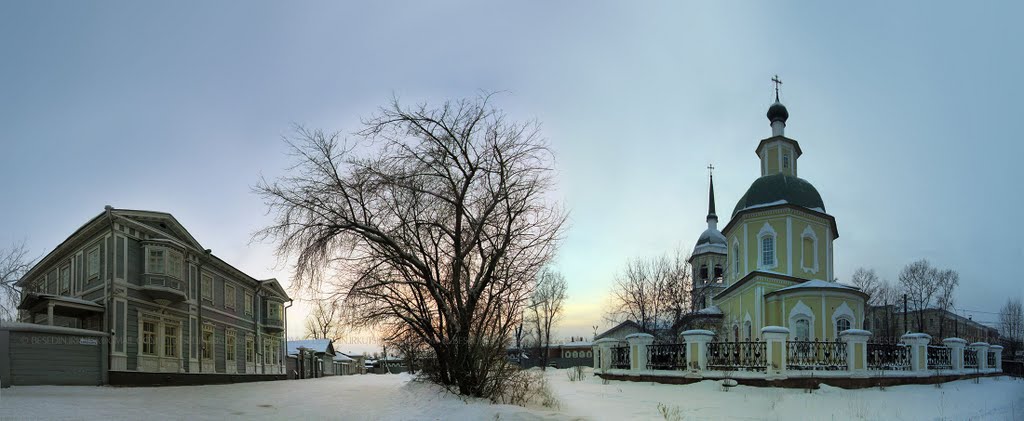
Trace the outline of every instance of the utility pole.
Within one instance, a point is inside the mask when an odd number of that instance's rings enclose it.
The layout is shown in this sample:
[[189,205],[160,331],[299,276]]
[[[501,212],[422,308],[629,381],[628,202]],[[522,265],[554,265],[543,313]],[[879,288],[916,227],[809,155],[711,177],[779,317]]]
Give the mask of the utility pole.
[[908,327],[907,314],[908,310],[907,301],[907,295],[903,293],[903,326],[905,331],[907,331]]

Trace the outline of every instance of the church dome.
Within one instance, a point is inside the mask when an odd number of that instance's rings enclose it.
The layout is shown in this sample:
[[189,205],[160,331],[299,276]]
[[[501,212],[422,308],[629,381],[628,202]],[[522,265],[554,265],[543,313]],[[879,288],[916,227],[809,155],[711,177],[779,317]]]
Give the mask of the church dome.
[[777,173],[772,175],[763,176],[754,181],[745,194],[741,197],[733,211],[733,217],[742,210],[753,208],[784,204],[795,205],[824,213],[825,209],[822,199],[815,187],[805,180],[794,176],[786,175],[782,173]]
[[782,104],[776,100],[769,108],[767,112],[767,118],[772,122],[776,121],[780,121],[784,123],[788,120],[789,114],[787,108]]
[[721,246],[725,247],[726,243],[725,240],[725,236],[722,235],[722,231],[715,228],[710,227],[701,233],[699,240],[698,238],[696,248],[704,245],[715,246]]

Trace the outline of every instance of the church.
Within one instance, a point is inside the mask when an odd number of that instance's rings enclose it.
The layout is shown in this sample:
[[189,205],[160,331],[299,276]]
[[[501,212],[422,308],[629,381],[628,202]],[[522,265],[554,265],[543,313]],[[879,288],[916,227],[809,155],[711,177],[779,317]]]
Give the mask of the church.
[[784,134],[789,110],[779,101],[778,88],[779,81],[776,77],[776,98],[767,113],[772,135],[759,141],[755,150],[759,163],[761,176],[752,182],[744,195],[738,199],[727,224],[719,232],[712,175],[710,178],[707,229],[700,235],[689,261],[693,270],[691,297],[695,314],[688,324],[717,331],[720,340],[757,341],[764,326],[788,327],[792,340],[837,340],[840,331],[862,328],[868,295],[856,288],[834,282],[833,243],[839,236],[836,219],[828,213],[818,190],[808,181],[798,176],[799,160],[803,152],[799,143]]

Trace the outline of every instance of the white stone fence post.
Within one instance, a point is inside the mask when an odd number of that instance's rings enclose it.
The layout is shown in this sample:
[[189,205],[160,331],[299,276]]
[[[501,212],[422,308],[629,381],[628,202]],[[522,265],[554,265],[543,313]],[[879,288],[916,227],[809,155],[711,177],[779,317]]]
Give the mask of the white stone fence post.
[[964,369],[964,352],[966,345],[966,340],[959,338],[945,338],[942,343],[950,349],[951,366],[953,370],[959,371]]
[[867,377],[867,340],[873,335],[869,331],[857,329],[850,329],[840,332],[840,340],[846,344],[848,370],[851,374],[851,377]]
[[995,367],[988,367],[993,369],[997,372],[1002,372],[1002,355],[1003,347],[1000,345],[992,345],[989,350],[994,353],[994,359]]
[[614,338],[601,338],[594,342],[595,351],[595,355],[599,355],[597,361],[597,365],[595,365],[595,370],[599,369],[602,373],[607,371],[611,366],[611,348],[619,343],[619,340]]
[[923,333],[907,333],[901,337],[901,341],[910,346],[911,371],[921,375],[927,375],[927,346],[931,339],[930,335]]
[[987,356],[990,345],[985,342],[975,342],[970,345],[973,352],[976,352],[977,358],[978,369],[981,373],[988,369],[987,363],[988,361]]
[[643,370],[647,370],[648,350],[648,346],[652,344],[654,340],[653,335],[645,333],[636,333],[625,336],[629,345],[630,351],[630,369],[634,371]]
[[681,333],[687,348],[686,349],[688,364],[688,372],[687,377],[694,377],[698,378],[702,377],[702,372],[707,369],[707,344],[713,340],[715,336],[714,332],[707,330],[698,330],[688,330]]
[[790,331],[788,328],[779,326],[767,326],[760,329],[766,345],[767,380],[779,380],[787,378],[786,370],[788,353],[787,348],[787,342]]

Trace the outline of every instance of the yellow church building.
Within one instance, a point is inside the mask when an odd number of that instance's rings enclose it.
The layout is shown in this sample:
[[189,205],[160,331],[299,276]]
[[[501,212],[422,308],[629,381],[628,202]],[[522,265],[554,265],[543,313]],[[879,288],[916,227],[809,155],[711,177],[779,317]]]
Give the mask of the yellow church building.
[[691,298],[697,313],[715,316],[720,322],[718,329],[722,340],[744,341],[758,339],[764,326],[788,327],[792,340],[835,340],[844,329],[862,329],[867,295],[856,288],[834,282],[833,243],[839,236],[835,217],[828,213],[817,189],[808,181],[798,176],[799,159],[803,152],[797,141],[784,135],[789,110],[778,100],[778,91],[767,113],[773,135],[758,142],[755,152],[759,159],[760,173],[734,207],[729,221],[719,233],[717,229],[718,218],[715,212],[713,178],[709,191],[708,229],[699,237],[691,258],[694,284]]

